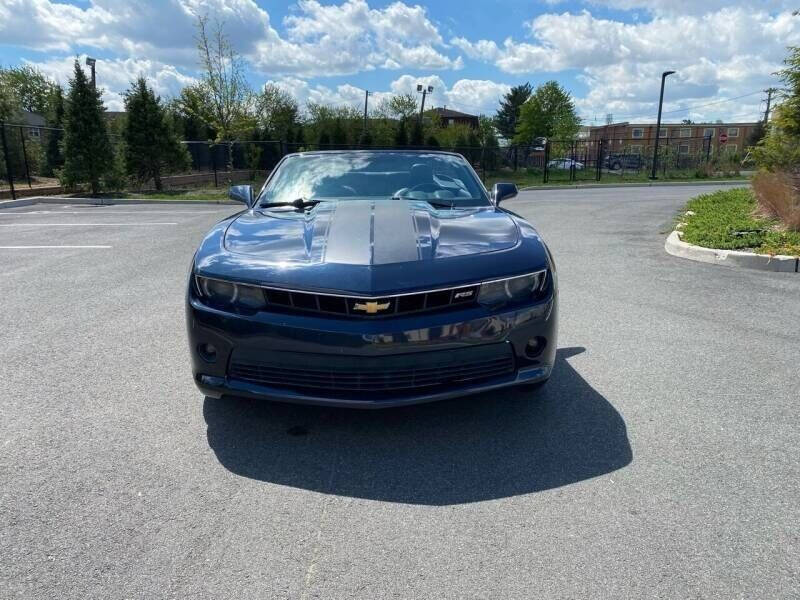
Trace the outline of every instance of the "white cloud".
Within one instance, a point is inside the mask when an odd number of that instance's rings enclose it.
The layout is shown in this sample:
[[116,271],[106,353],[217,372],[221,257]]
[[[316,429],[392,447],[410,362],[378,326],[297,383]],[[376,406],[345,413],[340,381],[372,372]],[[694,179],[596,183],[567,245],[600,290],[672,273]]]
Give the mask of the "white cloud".
[[91,0],[86,8],[45,0],[3,0],[0,4],[0,36],[4,43],[37,50],[71,52],[81,46],[103,49],[123,57],[152,59],[188,68],[196,68],[195,25],[197,15],[206,15],[223,23],[225,30],[236,49],[248,58],[255,69],[271,74],[290,74],[308,76],[351,74],[377,68],[458,69],[464,65],[460,57],[452,58],[445,53],[446,47],[437,28],[421,6],[395,2],[384,8],[371,9],[366,0],[345,0],[338,4],[324,5],[315,0],[299,0],[295,12],[284,20],[285,36],[279,33],[267,12],[251,0],[141,0],[135,3],[124,0]]
[[[450,41],[471,57],[493,63],[503,71],[516,74],[557,73],[577,68],[590,91],[576,102],[585,115],[612,113],[650,117],[654,114],[661,71],[669,69],[679,72],[670,79],[668,95],[681,100],[671,104],[672,110],[717,99],[733,97],[775,85],[774,72],[780,69],[787,45],[800,45],[800,21],[789,12],[775,13],[728,6],[706,14],[670,15],[665,12],[672,2],[633,2],[615,3],[628,8],[648,8],[657,14],[651,21],[632,23],[597,18],[587,11],[576,14],[543,14],[526,24],[531,41],[505,40],[501,46],[490,40],[471,41],[460,39]],[[751,102],[714,105],[694,113],[694,118],[708,118],[749,112],[756,117],[759,99],[756,95]]]
[[[421,99],[416,90],[418,84],[434,87],[434,91],[426,96],[426,107],[446,106],[450,108],[473,114],[489,114],[495,111],[500,98],[510,89],[508,85],[487,80],[460,79],[449,88],[438,74],[419,77],[405,74],[391,82],[388,89],[371,91],[370,104],[375,107],[385,98],[401,94],[410,94]],[[364,97],[364,89],[347,84],[340,85],[333,88],[320,84],[312,85],[308,81],[298,78],[287,77],[268,82],[274,83],[294,96],[302,106],[310,102],[334,105],[348,105],[358,108],[363,107]]]
[[669,15],[706,14],[738,5],[756,9],[755,3],[760,11],[771,12],[791,11],[797,8],[796,3],[790,0],[760,0],[756,3],[731,0],[706,0],[702,1],[694,0],[589,0],[589,4],[621,10],[644,10],[654,15]]
[[396,2],[383,9],[371,9],[365,0],[348,0],[337,5],[323,5],[315,0],[300,0],[297,14],[288,16],[284,21],[287,33],[286,40],[273,35],[261,42],[253,56],[254,65],[263,72],[294,74],[306,76],[351,74],[360,71],[378,68],[396,69],[411,67],[419,69],[459,69],[464,66],[461,57],[451,58],[438,49],[445,46],[436,26],[428,19],[424,8]]
[[471,113],[477,112],[493,114],[496,110],[500,100],[510,89],[509,85],[486,80],[461,79],[453,84],[447,94],[449,101],[448,106]]
[[451,44],[461,49],[468,57],[488,61],[493,61],[497,59],[501,56],[501,52],[497,45],[494,41],[486,40],[480,40],[474,43],[462,37],[455,37],[450,40]]

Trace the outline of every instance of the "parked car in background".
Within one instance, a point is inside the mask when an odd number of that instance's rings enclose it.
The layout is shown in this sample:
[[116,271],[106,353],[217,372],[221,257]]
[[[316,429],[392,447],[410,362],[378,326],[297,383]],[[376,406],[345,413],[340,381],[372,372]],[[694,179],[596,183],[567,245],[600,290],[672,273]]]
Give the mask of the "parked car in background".
[[569,170],[573,168],[573,164],[575,170],[581,170],[585,168],[583,163],[570,158],[558,158],[549,161],[547,165],[549,169],[564,170]]
[[619,170],[623,169],[638,170],[644,167],[644,159],[640,154],[626,153],[613,153],[606,156],[603,164],[604,168],[611,170]]
[[368,408],[414,404],[513,386],[539,386],[549,379],[556,355],[557,281],[552,255],[534,228],[522,218],[498,205],[518,194],[514,183],[497,183],[490,195],[463,156],[443,151],[319,151],[288,155],[274,169],[259,194],[249,186],[231,187],[231,197],[246,204],[247,209],[214,225],[195,254],[186,292],[187,323],[194,380],[207,397],[240,396],[304,403]]

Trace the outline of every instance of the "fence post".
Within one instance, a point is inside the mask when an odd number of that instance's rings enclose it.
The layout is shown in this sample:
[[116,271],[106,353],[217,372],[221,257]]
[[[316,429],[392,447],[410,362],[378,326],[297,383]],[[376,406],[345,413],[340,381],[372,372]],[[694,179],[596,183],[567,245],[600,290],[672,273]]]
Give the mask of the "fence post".
[[550,140],[548,139],[545,144],[544,156],[543,175],[543,182],[544,184],[548,183],[549,177],[549,169],[548,162],[549,164],[550,146]]
[[513,169],[515,173],[518,169],[518,146],[514,146],[513,151],[514,149],[514,156]]
[[215,188],[218,187],[218,175],[217,168],[216,153],[216,149],[217,145],[213,144],[211,147],[211,153],[212,165],[214,176],[214,184]]
[[11,196],[12,200],[16,200],[16,194],[13,182],[13,176],[10,162],[5,130],[5,122],[0,120],[0,136],[2,143],[3,152],[6,165],[7,175],[9,183]]
[[602,164],[603,154],[602,150],[603,144],[603,140],[599,139],[597,142],[596,163],[596,181],[600,181],[602,173]]
[[32,186],[26,150],[24,135],[23,131],[23,127],[19,127],[20,138],[22,147],[23,158],[27,180],[30,190]]
[[575,182],[576,178],[575,156],[576,154],[575,142],[573,140],[570,145],[570,182]]

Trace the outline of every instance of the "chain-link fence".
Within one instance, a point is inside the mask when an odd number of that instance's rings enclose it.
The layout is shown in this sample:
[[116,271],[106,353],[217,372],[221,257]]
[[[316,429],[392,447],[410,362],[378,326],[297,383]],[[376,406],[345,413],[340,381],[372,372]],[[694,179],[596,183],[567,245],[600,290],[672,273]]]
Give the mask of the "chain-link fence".
[[[11,191],[16,183],[17,189],[21,186],[28,188],[44,185],[52,172],[48,167],[47,148],[50,142],[50,135],[55,132],[57,136],[61,131],[43,127],[37,127],[0,123],[0,191],[6,190]],[[53,182],[57,185],[57,180],[53,178]]]
[[[389,146],[385,147],[341,144],[288,143],[276,140],[245,140],[228,142],[184,141],[189,157],[188,170],[164,173],[160,182],[165,189],[189,189],[199,187],[222,187],[232,183],[253,180],[261,182],[287,153],[321,150],[390,149],[402,150],[421,149],[453,151],[463,155],[473,166],[488,188],[496,181],[512,181],[521,186],[598,181],[629,181],[644,180],[653,175],[655,141],[634,138],[616,139],[551,140],[539,145],[440,147]],[[4,123],[0,151],[0,194],[14,197],[11,186],[45,194],[50,190],[61,191],[58,174],[63,162],[60,151],[63,129]],[[738,174],[742,161],[740,147],[734,143],[721,145],[711,138],[679,138],[659,138],[655,176],[666,179],[693,179]],[[114,169],[103,182],[108,189],[145,191],[153,189],[153,181],[134,181],[125,175],[119,136],[111,136],[115,154]]]

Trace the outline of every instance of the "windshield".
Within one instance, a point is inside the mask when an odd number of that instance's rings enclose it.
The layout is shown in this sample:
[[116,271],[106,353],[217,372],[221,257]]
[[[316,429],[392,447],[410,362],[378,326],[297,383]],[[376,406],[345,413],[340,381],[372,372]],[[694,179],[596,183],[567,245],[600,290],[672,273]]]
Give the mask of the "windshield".
[[280,166],[263,190],[259,198],[260,204],[291,202],[298,199],[313,200],[337,199],[342,200],[372,198],[380,199],[403,198],[456,206],[490,205],[484,189],[462,157],[436,153],[343,151],[333,153],[307,153],[288,157]]

